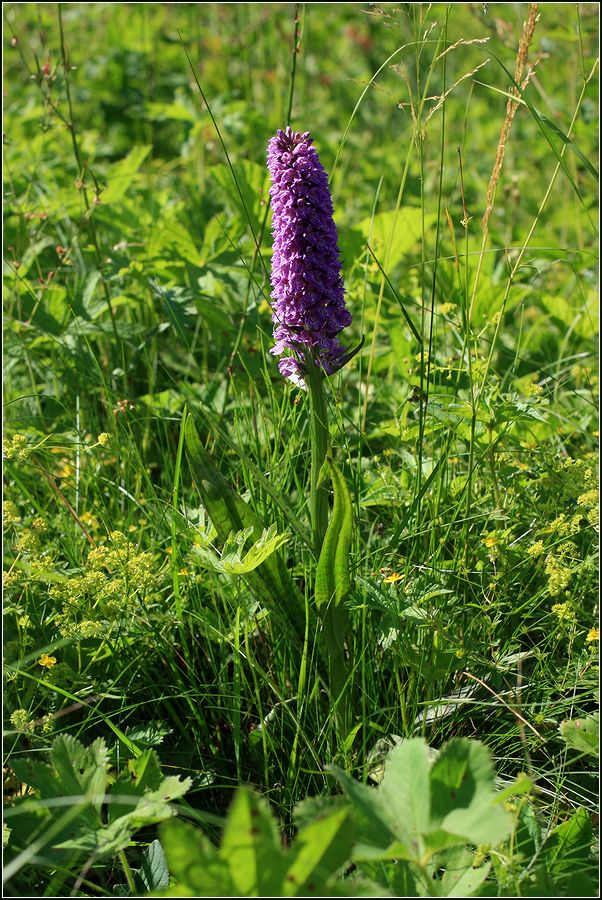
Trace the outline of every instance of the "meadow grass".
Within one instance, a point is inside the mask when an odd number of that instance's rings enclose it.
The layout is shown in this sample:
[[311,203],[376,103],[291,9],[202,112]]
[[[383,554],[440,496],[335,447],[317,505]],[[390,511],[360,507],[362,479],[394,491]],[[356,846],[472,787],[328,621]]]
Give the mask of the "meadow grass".
[[[436,750],[453,737],[477,738],[490,749],[500,778],[531,777],[533,805],[546,830],[597,804],[593,758],[568,747],[558,726],[594,712],[597,694],[597,172],[597,10],[592,4],[542,5],[538,22],[526,4],[302,4],[8,4],[4,6],[5,170],[4,366],[5,760],[9,804],[25,789],[11,766],[46,751],[58,735],[105,740],[116,769],[129,745],[157,748],[164,771],[193,779],[182,808],[210,824],[226,813],[237,785],[250,783],[262,792],[290,835],[296,803],[335,790],[325,768],[334,761],[361,782],[374,781],[387,746],[420,735]],[[314,607],[316,563],[310,521],[311,426],[308,394],[282,380],[271,355],[270,219],[265,147],[276,129],[311,130],[330,180],[350,312],[349,344],[365,346],[326,386],[332,453],[350,491],[353,517],[346,655],[351,721],[338,714],[321,663],[323,649]],[[186,448],[183,423],[186,408],[212,464],[261,524],[289,537],[281,549],[292,594],[271,600],[257,580],[219,572],[205,560],[224,545],[207,509],[204,474]],[[127,859],[88,868],[33,868],[36,851],[13,814],[9,822],[22,863],[7,888],[50,896],[110,894]],[[494,891],[508,896],[525,894],[525,861],[509,854]]]

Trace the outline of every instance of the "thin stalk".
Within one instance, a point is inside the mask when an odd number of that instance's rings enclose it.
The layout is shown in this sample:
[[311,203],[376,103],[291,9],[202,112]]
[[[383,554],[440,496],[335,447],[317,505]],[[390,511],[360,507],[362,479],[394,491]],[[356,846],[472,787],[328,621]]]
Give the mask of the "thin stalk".
[[329,433],[327,404],[324,389],[324,373],[311,359],[307,365],[306,379],[310,402],[310,438],[311,460],[310,487],[310,511],[312,542],[316,558],[319,557],[328,523],[328,492],[326,486],[319,484],[319,476],[328,452],[330,439]]
[[[564,144],[559,153],[560,158],[555,167],[545,193],[515,262],[509,275],[501,305],[500,314],[497,320],[480,388],[480,394],[483,392],[492,362],[497,342],[497,337],[503,321],[510,292],[516,275],[522,264],[523,259],[540,219],[547,204],[557,177],[559,173],[568,144]],[[598,66],[598,60],[596,59],[587,78],[582,86],[572,118],[566,135],[570,138],[584,98],[587,87]]]
[[[288,104],[287,109],[286,124],[291,125],[295,82],[297,58],[301,48],[301,44],[305,6],[304,4],[296,4],[294,14],[294,34],[293,47],[291,59],[291,68],[289,90]],[[302,8],[302,15],[300,18],[300,5]]]
[[472,486],[472,480],[474,465],[474,450],[476,435],[476,424],[477,408],[475,394],[475,389],[472,368],[471,314],[472,310],[469,297],[469,226],[470,218],[466,205],[463,175],[462,155],[460,145],[457,149],[459,161],[460,181],[463,211],[463,218],[462,223],[465,234],[465,245],[464,258],[465,272],[464,283],[465,287],[464,308],[464,347],[467,353],[467,362],[469,381],[471,412],[471,426],[465,512],[465,535],[464,546],[467,553],[468,545],[467,535],[469,527]]
[[[70,119],[66,123],[70,134],[74,155],[78,170],[78,177],[82,183],[82,193],[87,212],[87,223],[94,247],[98,268],[102,275],[101,282],[105,299],[108,309],[114,336],[118,346],[121,346],[124,391],[127,387],[126,376],[126,370],[123,345],[120,345],[119,335],[110,295],[102,270],[102,258],[94,224],[92,220],[92,209],[84,182],[84,173],[87,166],[83,163],[75,130],[72,99],[71,95],[69,75],[70,66],[68,61],[65,43],[62,16],[62,5],[58,4],[58,17],[60,38],[61,56],[63,66],[65,87]],[[88,167],[93,179],[93,175]]]
[[137,890],[132,871],[124,851],[120,850],[118,854],[124,873],[126,880],[132,896],[136,896]]

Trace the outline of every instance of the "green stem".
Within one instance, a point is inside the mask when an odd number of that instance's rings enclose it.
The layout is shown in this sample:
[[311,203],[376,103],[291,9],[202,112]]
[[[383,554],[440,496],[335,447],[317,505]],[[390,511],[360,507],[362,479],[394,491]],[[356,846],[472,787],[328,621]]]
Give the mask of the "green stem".
[[118,854],[120,861],[122,865],[128,886],[133,896],[135,896],[137,892],[137,888],[134,879],[133,874],[125,853],[122,849]]
[[324,389],[324,372],[310,360],[308,360],[306,378],[310,401],[310,435],[311,457],[310,506],[312,538],[316,558],[319,558],[328,523],[328,493],[326,485],[319,485],[319,476],[329,448],[329,433],[327,405]]

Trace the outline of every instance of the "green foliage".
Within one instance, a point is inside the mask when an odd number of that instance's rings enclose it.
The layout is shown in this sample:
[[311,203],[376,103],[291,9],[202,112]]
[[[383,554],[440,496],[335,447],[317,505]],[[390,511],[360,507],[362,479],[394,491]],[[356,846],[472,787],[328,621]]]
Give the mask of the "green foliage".
[[348,809],[341,809],[317,820],[300,831],[291,850],[283,851],[275,820],[266,801],[250,790],[240,789],[233,802],[224,829],[221,847],[216,849],[200,831],[181,821],[175,821],[161,828],[161,838],[171,873],[175,880],[173,887],[155,896],[341,896],[335,883],[330,881],[334,874],[349,858],[353,838]]
[[560,733],[569,748],[584,753],[599,757],[599,714],[596,713],[583,719],[565,720],[560,724]]
[[[298,830],[292,848],[283,851],[276,824],[265,800],[249,789],[239,790],[230,808],[219,850],[197,829],[179,820],[166,823],[161,829],[162,841],[174,883],[156,896],[361,896],[370,890],[372,896],[470,896],[477,893],[491,871],[491,862],[485,862],[483,850],[493,849],[509,838],[516,824],[513,816],[502,808],[494,790],[494,773],[489,754],[481,744],[466,740],[450,740],[433,765],[429,766],[426,744],[421,739],[400,743],[389,757],[385,778],[377,789],[357,782],[339,769],[332,772],[345,790],[346,804],[334,797],[328,802],[304,801],[297,814]],[[580,849],[589,848],[586,834],[577,834],[575,826],[554,831],[544,846],[550,864],[560,856],[560,848],[581,840]],[[364,875],[359,879],[356,873],[341,878],[352,861]],[[503,795],[524,789],[516,785]],[[467,849],[466,845],[478,846],[476,853]]]
[[208,547],[196,545],[192,548],[195,555],[205,566],[219,572],[234,575],[242,575],[252,571],[260,565],[273,553],[290,539],[290,534],[277,534],[275,524],[265,529],[259,538],[246,551],[244,547],[248,538],[252,535],[254,530],[252,526],[235,533],[230,533],[223,546],[220,556]]
[[[360,838],[353,855],[369,875],[374,875],[382,863],[401,861],[405,878],[415,891],[424,886],[442,869],[447,875],[440,882],[441,896],[458,896],[475,891],[488,875],[489,864],[475,865],[475,856],[465,852],[465,844],[495,846],[510,836],[513,824],[511,815],[502,809],[494,792],[494,774],[489,754],[483,745],[466,740],[452,740],[445,746],[433,765],[429,766],[427,748],[423,740],[415,739],[399,743],[389,756],[383,780],[376,789],[357,783],[336,767],[333,772],[351,802]],[[396,885],[386,876],[385,886],[396,889]]]
[[[267,532],[249,505],[226,481],[217,469],[200,441],[191,414],[185,417],[185,432],[186,446],[204,505],[218,535],[224,542],[224,552],[227,559],[230,552],[229,548],[234,541],[238,546],[233,562],[238,560],[239,574],[243,574],[239,566],[245,565],[247,579],[251,589],[261,594],[267,591],[277,611],[294,626],[302,622],[302,612],[297,593],[277,552],[277,546],[285,543]],[[253,544],[246,552],[244,564],[240,556],[248,539],[253,539]],[[292,596],[292,603],[285,606],[281,605],[283,596]],[[273,544],[268,553],[264,552],[269,541]],[[258,559],[252,566],[248,563]]]
[[24,866],[30,864],[53,867],[60,863],[69,868],[75,868],[84,856],[94,861],[113,857],[128,846],[137,832],[149,825],[160,822],[174,814],[171,802],[183,796],[190,788],[191,780],[172,776],[163,777],[157,755],[153,750],[145,750],[114,778],[110,772],[111,766],[105,742],[100,738],[87,748],[70,735],[60,735],[54,740],[48,763],[32,758],[14,760],[11,765],[16,777],[27,787],[29,796],[19,799],[7,809],[11,824],[9,843],[10,855],[7,866],[12,876]]
[[[343,835],[367,821],[337,873],[329,854],[317,868],[324,891],[535,896],[595,893],[598,680],[598,453],[597,288],[598,18],[593,5],[540,5],[517,107],[500,170],[498,149],[527,5],[330,4],[31,4],[4,3],[4,492],[5,774],[8,892],[24,896],[131,895],[170,888],[154,822],[164,809],[157,764],[144,754],[158,748],[165,771],[191,779],[189,815],[206,824],[206,854],[219,878],[243,878],[213,845],[234,791],[251,783],[268,799],[287,839],[274,856],[292,866],[298,840],[311,863],[319,842],[304,835],[320,819],[325,853],[339,851],[329,832],[339,810]],[[319,492],[320,526],[314,529],[311,397],[280,378],[273,355],[269,273],[271,249],[266,143],[286,123],[310,130],[330,178],[351,325],[342,336],[351,357],[340,373],[322,382],[321,449],[333,458]],[[109,765],[101,794],[115,800],[116,819],[75,769],[42,769],[58,733],[79,740],[84,773]],[[28,793],[15,771],[31,762],[39,778],[63,784],[61,796]],[[496,761],[500,794],[491,807],[491,775],[481,750],[448,741],[477,735]],[[493,848],[476,844],[482,825],[501,833],[510,813],[515,824],[509,839]],[[411,840],[422,846],[424,859],[371,859]],[[424,803],[395,760],[406,753],[413,759]],[[498,173],[486,237],[482,227],[493,169]],[[331,798],[333,762],[350,793]],[[395,784],[413,806],[395,820]],[[146,785],[142,796],[130,792],[131,774]]]

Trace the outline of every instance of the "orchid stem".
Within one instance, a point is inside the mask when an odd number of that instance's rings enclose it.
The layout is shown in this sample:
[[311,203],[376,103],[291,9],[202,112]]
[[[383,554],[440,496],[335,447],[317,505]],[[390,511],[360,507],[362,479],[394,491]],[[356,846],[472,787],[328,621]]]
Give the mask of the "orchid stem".
[[310,403],[311,480],[310,485],[310,509],[312,540],[316,557],[319,558],[328,524],[328,492],[326,484],[320,484],[320,473],[328,452],[330,438],[329,433],[327,404],[324,389],[324,372],[312,361],[308,361],[306,368],[306,381],[309,393]]

